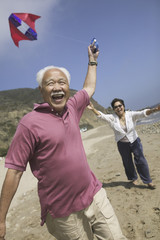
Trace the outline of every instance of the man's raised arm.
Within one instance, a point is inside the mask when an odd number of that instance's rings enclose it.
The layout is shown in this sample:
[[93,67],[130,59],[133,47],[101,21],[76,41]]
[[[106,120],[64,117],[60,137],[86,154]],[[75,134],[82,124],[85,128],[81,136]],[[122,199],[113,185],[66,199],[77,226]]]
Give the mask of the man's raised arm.
[[97,74],[97,59],[99,54],[99,50],[95,53],[93,53],[91,49],[91,44],[88,48],[88,56],[89,60],[88,65],[88,69],[87,73],[83,87],[87,92],[90,98],[91,98],[95,91]]

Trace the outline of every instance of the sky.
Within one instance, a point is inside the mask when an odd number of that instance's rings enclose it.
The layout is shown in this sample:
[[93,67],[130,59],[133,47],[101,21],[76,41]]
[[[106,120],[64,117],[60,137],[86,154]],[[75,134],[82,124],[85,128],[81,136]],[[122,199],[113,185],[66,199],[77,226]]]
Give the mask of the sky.
[[[70,88],[77,90],[82,89],[88,66],[88,46],[94,36],[98,40],[100,53],[98,58],[96,91],[93,97],[98,103],[107,108],[115,97],[121,98],[125,101],[126,109],[137,110],[160,103],[160,0],[44,0],[0,0],[1,4],[0,11],[0,71],[1,75],[0,86],[0,91],[21,88],[35,88],[39,86],[36,80],[36,74],[42,68],[49,65],[53,65],[67,68],[71,75],[71,81]],[[8,19],[11,13],[30,13],[42,16],[35,23],[35,28],[38,35],[38,39],[34,41],[19,41],[19,48],[14,44],[10,34]]]

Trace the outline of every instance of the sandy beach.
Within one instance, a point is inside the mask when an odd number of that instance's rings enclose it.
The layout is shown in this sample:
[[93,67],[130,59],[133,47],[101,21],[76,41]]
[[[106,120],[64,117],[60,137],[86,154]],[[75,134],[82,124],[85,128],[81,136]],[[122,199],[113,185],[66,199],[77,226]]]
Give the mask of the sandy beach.
[[[97,177],[103,184],[109,198],[118,218],[123,232],[126,237],[131,240],[146,240],[144,239],[160,240],[160,133],[142,131],[142,126],[137,127],[137,131],[142,141],[145,156],[149,165],[151,177],[157,188],[153,190],[148,189],[139,178],[139,185],[135,187],[130,184],[127,179],[125,174],[120,155],[119,155],[112,130],[106,125],[81,133],[88,160],[89,165]],[[6,240],[54,240],[54,238],[47,232],[45,224],[42,228],[40,225],[40,209],[36,186],[36,180],[32,175],[28,166],[26,173],[23,174],[21,182],[10,208],[7,220],[7,231]],[[0,160],[0,190],[5,176],[4,160]]]

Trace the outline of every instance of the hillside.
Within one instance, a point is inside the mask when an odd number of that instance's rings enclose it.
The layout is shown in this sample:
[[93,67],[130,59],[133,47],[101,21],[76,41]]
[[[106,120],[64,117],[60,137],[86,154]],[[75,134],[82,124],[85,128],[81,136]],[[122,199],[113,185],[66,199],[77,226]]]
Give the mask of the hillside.
[[[43,101],[40,92],[38,88],[34,89],[26,88],[22,89],[17,89],[4,91],[0,91],[0,103],[1,101],[0,110],[0,157],[5,156],[8,149],[10,143],[14,134],[18,123],[21,118],[27,113],[33,109],[33,104],[35,103],[39,103]],[[90,110],[86,109],[84,112],[80,122],[80,128],[85,127],[88,129],[95,127],[96,127],[103,124],[100,120],[99,122],[96,117]],[[93,99],[92,100],[92,101],[95,106],[95,107],[104,112],[106,112],[106,110]],[[70,90],[70,95],[73,96],[76,92],[76,90]]]

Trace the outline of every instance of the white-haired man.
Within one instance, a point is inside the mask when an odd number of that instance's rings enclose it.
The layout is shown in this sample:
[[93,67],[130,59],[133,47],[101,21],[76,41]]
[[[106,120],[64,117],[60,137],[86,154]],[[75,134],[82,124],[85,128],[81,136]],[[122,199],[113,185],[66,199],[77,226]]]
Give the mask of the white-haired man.
[[59,240],[92,240],[94,235],[99,239],[112,239],[116,240],[121,239],[126,239],[122,233],[118,221],[110,204],[106,196],[106,193],[102,186],[90,169],[87,161],[82,142],[79,127],[79,122],[83,112],[95,90],[96,82],[96,73],[97,59],[99,52],[93,53],[90,45],[88,51],[89,61],[87,75],[82,89],[69,99],[69,91],[70,75],[66,69],[52,66],[47,67],[39,71],[37,75],[37,79],[39,87],[45,103],[35,105],[34,110],[23,117],[19,124],[5,160],[5,165],[8,169],[6,177],[3,185],[0,202],[0,240],[4,239],[6,230],[5,222],[7,213],[12,199],[16,191],[23,172],[26,168],[28,162],[34,175],[38,180],[38,193],[40,201],[42,225],[46,223],[49,233]]

